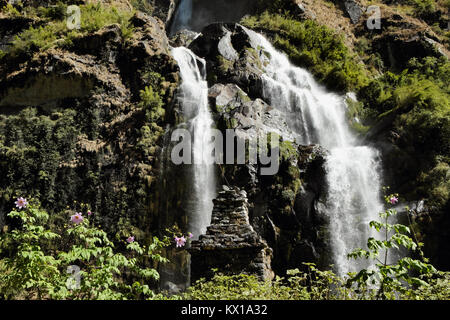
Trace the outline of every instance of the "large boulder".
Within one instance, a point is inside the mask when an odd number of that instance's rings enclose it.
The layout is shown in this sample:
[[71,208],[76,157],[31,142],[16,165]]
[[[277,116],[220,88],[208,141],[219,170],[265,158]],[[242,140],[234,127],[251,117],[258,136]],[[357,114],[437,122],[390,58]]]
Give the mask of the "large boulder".
[[263,64],[261,60],[260,53],[255,49],[257,46],[256,41],[244,26],[237,24],[231,24],[215,23],[204,28],[201,35],[191,43],[190,48],[198,55],[205,58],[207,62],[208,74],[208,81],[211,87],[215,83],[233,83],[237,85],[251,97],[262,97],[262,85],[261,76],[263,73]]

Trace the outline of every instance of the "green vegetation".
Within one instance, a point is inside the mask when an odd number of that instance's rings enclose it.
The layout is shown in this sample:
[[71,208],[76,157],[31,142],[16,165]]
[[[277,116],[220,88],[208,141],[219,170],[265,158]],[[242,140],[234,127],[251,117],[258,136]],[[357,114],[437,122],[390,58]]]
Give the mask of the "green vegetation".
[[[413,291],[407,291],[415,286],[428,286],[428,284],[424,279],[438,272],[428,261],[424,256],[421,250],[423,243],[417,243],[409,236],[413,233],[410,228],[401,224],[397,224],[391,225],[388,219],[397,214],[396,210],[391,208],[380,214],[382,222],[376,221],[371,221],[369,225],[377,231],[383,234],[382,240],[378,240],[372,237],[368,239],[367,244],[368,250],[360,249],[356,249],[348,255],[349,258],[358,259],[370,259],[376,261],[375,268],[370,270],[364,269],[357,274],[351,277],[348,281],[350,285],[355,283],[359,291],[364,293],[363,298],[368,293],[370,298],[374,296],[378,299],[395,299],[396,295],[401,294],[413,294]],[[388,260],[389,251],[394,248],[398,250],[401,247],[413,251],[418,251],[421,260],[405,257],[400,259],[395,263],[389,265]],[[386,202],[395,205],[398,200],[398,195],[390,195],[385,197]],[[416,272],[416,276],[411,272]]]
[[[190,288],[183,298],[195,300],[329,300],[350,298],[350,290],[345,288],[343,280],[330,271],[321,271],[312,264],[306,264],[309,272],[302,272],[297,269],[288,271],[288,278],[277,277],[272,281],[261,281],[257,277],[242,274],[238,275],[229,276],[221,274],[217,274],[209,281],[202,279],[196,282],[194,286]],[[332,290],[332,286],[339,287],[336,291]]]
[[[423,257],[424,261],[414,259],[406,257],[401,259],[395,264],[389,265],[385,262],[377,263],[377,270],[363,270],[357,274],[351,274],[347,277],[339,277],[331,271],[320,271],[314,264],[306,263],[307,271],[293,270],[288,271],[286,278],[277,277],[272,281],[262,281],[253,276],[245,275],[229,275],[217,274],[210,280],[202,279],[187,291],[183,298],[203,300],[234,300],[238,299],[247,300],[258,300],[263,299],[282,300],[365,299],[450,299],[450,274],[436,271]],[[396,213],[394,209],[390,209],[380,215],[385,220],[382,222],[372,221],[369,225],[379,231],[383,230],[394,231],[394,234],[381,241],[370,238],[368,242],[370,251],[358,249],[348,255],[353,258],[362,257],[376,259],[381,251],[388,250],[401,246],[420,251],[421,244],[417,244],[408,235],[411,231],[408,227],[399,224],[391,225],[387,223],[387,219]],[[407,272],[411,269],[417,269],[420,276],[414,276]],[[387,200],[393,199],[390,195]]]
[[[120,10],[112,6],[107,6],[100,3],[92,4],[80,5],[81,17],[81,21],[80,29],[76,29],[70,30],[67,26],[67,4],[59,1],[56,6],[46,8],[44,7],[27,7],[22,10],[27,13],[27,17],[33,17],[38,21],[37,26],[32,26],[18,34],[5,52],[6,55],[15,56],[46,49],[57,46],[70,46],[74,38],[82,36],[96,31],[107,25],[115,24],[119,24],[123,37],[127,38],[131,36],[133,31],[129,23],[129,20],[133,14],[133,11]],[[7,9],[7,14],[12,15],[16,15],[17,9]]]
[[[380,215],[382,222],[372,221],[370,226],[383,234],[384,240],[368,239],[368,250],[358,249],[349,254],[349,258],[360,258],[373,259],[377,262],[374,270],[363,269],[359,273],[341,277],[330,271],[320,271],[313,263],[303,263],[307,271],[289,270],[286,277],[277,277],[271,281],[262,281],[251,275],[230,275],[216,274],[211,280],[201,279],[181,295],[168,297],[163,294],[155,294],[148,285],[160,279],[154,264],[168,262],[158,252],[169,244],[168,237],[161,241],[156,238],[147,246],[142,247],[131,235],[116,247],[108,238],[104,231],[93,225],[92,214],[86,205],[79,206],[86,214],[69,209],[64,211],[65,217],[62,221],[48,215],[34,199],[28,203],[24,198],[25,204],[10,212],[8,216],[13,222],[0,237],[0,297],[7,299],[75,299],[79,300],[132,299],[252,300],[259,299],[284,300],[397,299],[450,299],[450,273],[439,272],[430,265],[420,249],[422,245],[409,236],[415,233],[409,227],[400,224],[390,225],[387,220],[397,212],[390,208]],[[420,259],[405,257],[390,265],[386,263],[388,252],[401,246],[419,252]],[[397,204],[397,195],[391,195],[385,198],[389,204]]]
[[[148,189],[153,178],[152,167],[159,137],[163,131],[161,124],[164,113],[161,97],[151,87],[142,91],[141,113],[135,112],[137,133],[133,130],[132,145],[119,149],[107,141],[118,139],[116,135],[105,132],[102,122],[111,122],[110,114],[101,113],[100,108],[85,103],[80,105],[70,101],[63,107],[45,111],[40,108],[25,108],[21,111],[11,115],[0,115],[0,186],[0,207],[3,212],[10,209],[10,202],[18,192],[42,199],[43,206],[51,209],[53,214],[77,198],[92,204],[94,210],[105,216],[118,215],[113,219],[122,220],[123,224],[105,226],[111,237],[123,232],[127,226],[137,226],[135,233],[142,232],[141,227],[146,225],[143,221],[149,217],[142,213],[150,196]],[[115,172],[113,177],[99,164],[104,161],[103,154],[116,153],[120,159],[124,159],[124,154],[133,154],[133,162],[140,171],[129,174],[128,167],[112,162]],[[102,222],[99,214],[97,222]],[[159,87],[160,83],[155,83],[155,87]]]
[[17,227],[1,235],[0,240],[0,296],[5,299],[64,299],[87,300],[91,299],[114,300],[150,298],[154,295],[146,283],[159,280],[159,274],[151,264],[155,262],[167,262],[157,252],[168,244],[167,240],[161,241],[155,238],[150,246],[142,247],[132,238],[123,241],[124,253],[120,253],[109,239],[104,231],[92,225],[87,216],[80,222],[74,222],[75,213],[69,223],[71,211],[66,211],[67,224],[62,225],[54,224],[47,213],[41,209],[37,201],[31,201],[25,209],[14,210],[7,215],[16,222]]
[[79,128],[76,124],[81,115],[70,109],[59,112],[55,112],[49,116],[38,114],[36,108],[28,108],[13,116],[0,115],[0,166],[2,174],[0,180],[0,202],[2,207],[13,198],[16,192],[33,192],[34,196],[46,199],[46,204],[53,203],[57,198],[67,200],[65,192],[70,192],[71,186],[66,184],[64,188],[57,187],[59,166],[63,163],[71,161],[75,157],[74,149],[77,137],[81,133]]
[[363,66],[357,63],[355,55],[351,53],[344,43],[341,35],[324,26],[322,26],[311,20],[299,21],[289,16],[264,12],[263,14],[244,18],[242,22],[245,26],[255,29],[263,30],[275,35],[273,42],[276,47],[286,52],[292,62],[297,65],[307,68],[315,75],[317,79],[331,89],[341,91],[357,90],[367,84],[368,80],[366,71]]
[[[262,281],[253,276],[243,275],[230,275],[217,274],[210,280],[200,279],[182,298],[205,300],[259,300],[263,299],[280,300],[345,300],[354,299],[371,300],[375,299],[404,300],[450,300],[450,273],[437,271],[424,256],[421,250],[423,244],[414,241],[415,235],[413,229],[401,224],[389,225],[389,218],[397,214],[396,210],[390,208],[380,215],[381,221],[371,221],[369,225],[382,234],[382,240],[369,238],[367,244],[369,250],[356,249],[347,256],[353,259],[369,259],[375,261],[375,269],[364,269],[357,273],[350,273],[342,278],[330,271],[320,271],[313,263],[304,263],[308,271],[288,270],[286,278],[277,277],[272,281]],[[404,257],[391,264],[387,262],[392,250],[398,250],[401,246],[419,255],[419,259]],[[394,206],[398,200],[398,195],[390,195],[385,197],[387,203]]]
[[154,153],[155,146],[164,131],[160,124],[165,114],[165,110],[163,107],[163,102],[159,94],[154,92],[153,86],[147,86],[142,90],[140,92],[140,96],[141,100],[139,106],[145,110],[145,116],[146,124],[141,129],[141,134],[137,144],[137,146],[144,154],[147,157]]
[[21,15],[20,13],[12,4],[8,3],[1,11],[8,16],[12,17],[16,17]]
[[[69,99],[60,107],[16,109],[0,118],[0,212],[9,212],[15,195],[26,193],[41,200],[48,213],[34,200],[26,210],[13,210],[8,215],[7,225],[0,237],[0,299],[158,299],[149,286],[158,280],[155,264],[166,261],[157,252],[168,243],[150,236],[149,226],[159,208],[150,187],[155,176],[152,171],[163,130],[165,114],[165,78],[150,70],[142,76],[144,84],[135,91],[140,93],[134,106],[127,107],[126,114],[113,115],[117,110],[105,110],[85,100]],[[407,69],[400,72],[385,69],[381,56],[373,53],[368,39],[360,38],[354,49],[364,63],[358,63],[358,59],[336,32],[311,20],[299,21],[285,12],[287,1],[259,0],[268,12],[244,19],[245,25],[274,35],[273,41],[276,47],[286,52],[293,63],[311,70],[317,80],[336,91],[356,91],[359,102],[348,101],[348,115],[350,119],[359,118],[351,124],[360,134],[365,134],[373,127],[384,124],[383,130],[399,137],[394,147],[414,159],[414,175],[408,175],[408,199],[425,199],[433,210],[448,212],[450,195],[450,64],[447,59],[431,57],[410,60]],[[376,269],[340,277],[329,271],[318,270],[314,264],[306,264],[305,271],[289,270],[286,277],[264,282],[247,275],[217,275],[211,280],[201,279],[184,295],[171,298],[211,299],[450,299],[450,274],[436,271],[423,256],[420,242],[422,231],[418,225],[415,235],[411,226],[390,225],[388,219],[397,213],[391,209],[380,215],[385,221],[369,223],[377,231],[385,231],[383,240],[368,239],[368,250],[358,249],[350,254],[351,258],[377,259]],[[67,1],[52,1],[57,5],[45,7],[6,6],[1,12],[11,17],[23,16],[25,12],[34,22],[14,38],[10,46],[0,53],[0,61],[6,65],[10,58],[26,55],[56,47],[71,49],[73,39],[95,32],[109,24],[119,24],[125,40],[134,32],[129,23],[133,11],[100,4],[81,5],[81,29],[69,30],[66,24]],[[269,214],[292,214],[295,200],[301,186],[301,172],[294,160],[298,154],[291,142],[281,141],[283,174],[268,178],[274,200],[268,207]],[[450,1],[404,0],[413,15],[427,21],[442,7],[450,8]],[[91,203],[96,213],[78,225],[69,223],[69,216],[82,208],[71,201],[75,198]],[[389,266],[381,255],[398,246],[412,250],[413,254]],[[71,265],[81,266],[82,283],[80,289],[68,289],[67,282],[73,279],[66,269]],[[154,10],[147,1],[131,0],[136,9],[150,13]],[[126,244],[124,238],[132,233],[148,245],[142,248],[137,242]],[[229,61],[219,57],[219,70],[226,74],[233,66]],[[246,53],[252,62],[261,63],[255,50],[247,47]],[[448,43],[449,36],[436,24],[431,28]],[[235,127],[238,120],[231,118],[228,126]],[[286,234],[289,240],[300,235]]]
[[414,9],[414,13],[419,17],[423,17],[433,13],[436,11],[436,1],[432,0],[405,0],[405,4],[412,6]]
[[224,74],[228,73],[231,68],[232,70],[233,64],[233,62],[226,59],[220,55],[219,56],[218,54],[217,59],[219,63],[219,68],[220,72]]
[[[163,99],[168,82],[154,70],[153,64],[137,70],[143,83],[138,82],[135,91],[141,91],[140,97],[133,97],[131,105],[125,105],[120,111],[115,108],[105,108],[92,97],[106,95],[104,88],[94,87],[87,98],[67,99],[49,107],[15,107],[0,114],[0,210],[4,215],[11,209],[10,202],[16,194],[21,193],[41,199],[43,205],[52,214],[58,215],[59,210],[75,199],[90,203],[99,214],[94,219],[103,226],[109,237],[115,240],[129,229],[148,241],[152,233],[143,230],[148,224],[144,223],[151,215],[142,213],[149,210],[153,196],[149,189],[154,178],[153,168],[165,113]],[[19,32],[10,45],[0,54],[2,65],[16,66],[17,55],[24,61],[37,51],[60,46],[69,51],[73,49],[71,42],[76,38],[90,34],[109,24],[119,24],[124,38],[131,35],[132,29],[129,22],[134,10],[114,8],[114,2],[109,4],[96,2],[79,6],[81,10],[81,29],[68,30],[66,23],[67,6],[74,1],[53,1],[47,6],[15,5],[2,9],[3,14],[26,16],[32,21],[32,26]],[[121,123],[123,116],[122,112],[131,115],[124,120],[132,122],[133,130],[127,130]],[[104,217],[114,220],[118,225],[108,223]]]
[[[307,273],[296,269],[288,271],[287,277],[278,277],[272,281],[262,281],[254,276],[244,275],[230,275],[217,274],[210,280],[201,279],[182,296],[171,298],[175,299],[210,300],[368,300],[377,299],[376,291],[366,289],[362,292],[358,289],[347,286],[348,278],[338,276],[331,271],[320,271],[314,264],[306,263],[308,269]],[[385,298],[393,300],[450,300],[450,274],[438,271],[422,285],[417,286],[413,289],[403,289],[402,293],[394,292],[385,293]]]
[[450,189],[447,170],[450,156],[450,91],[448,86],[450,71],[450,62],[444,58],[427,57],[423,59],[411,59],[408,64],[408,68],[398,75],[388,71],[381,77],[371,81],[369,85],[360,91],[359,96],[365,107],[366,122],[373,125],[382,121],[388,121],[392,129],[400,135],[403,148],[408,149],[409,153],[420,159],[421,163],[416,176],[410,177],[411,182],[415,184],[415,196],[429,199],[430,205],[435,205],[442,209],[448,204]]

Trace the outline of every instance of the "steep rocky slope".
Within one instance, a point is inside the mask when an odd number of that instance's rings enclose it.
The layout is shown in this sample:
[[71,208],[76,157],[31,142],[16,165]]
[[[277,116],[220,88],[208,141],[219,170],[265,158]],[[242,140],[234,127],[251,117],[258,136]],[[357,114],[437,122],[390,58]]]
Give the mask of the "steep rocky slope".
[[[111,231],[121,236],[132,232],[145,237],[158,211],[155,198],[161,143],[162,126],[174,121],[174,92],[178,85],[177,67],[170,54],[164,25],[158,20],[137,12],[129,21],[134,28],[133,36],[125,39],[119,25],[108,25],[95,32],[83,34],[73,39],[73,44],[68,47],[55,47],[44,51],[26,52],[26,56],[18,57],[6,54],[1,66],[0,103],[2,112],[1,131],[2,167],[1,186],[1,220],[11,207],[12,198],[17,194],[39,197],[43,205],[57,212],[69,207],[78,209],[80,202],[88,204],[97,215],[97,220]],[[163,102],[165,111],[157,115],[148,114],[153,104]],[[147,87],[153,88],[154,95],[146,98],[142,92]],[[3,17],[1,25],[17,18]],[[22,60],[20,64],[12,63],[18,59]]]
[[[168,159],[170,131],[184,119],[178,105],[177,90],[180,80],[176,63],[170,55],[170,45],[185,45],[207,61],[210,107],[219,130],[232,129],[243,138],[260,129],[270,131],[275,128],[289,136],[289,130],[277,110],[262,98],[260,53],[252,48],[251,39],[238,20],[246,16],[242,23],[263,32],[297,64],[310,70],[326,85],[341,92],[356,91],[361,102],[349,106],[349,123],[361,131],[361,137],[377,145],[383,152],[387,184],[414,205],[423,199],[424,209],[416,208],[415,220],[419,237],[427,243],[427,252],[441,268],[449,268],[449,191],[448,104],[433,101],[433,92],[410,92],[405,89],[418,86],[408,75],[398,79],[405,68],[429,76],[429,82],[440,77],[443,84],[427,86],[448,98],[448,78],[444,78],[449,47],[445,23],[448,19],[448,10],[443,1],[436,2],[435,11],[418,12],[406,1],[240,1],[233,11],[220,10],[197,20],[201,36],[186,32],[168,38],[180,1],[101,1],[104,7],[89,6],[83,1],[61,1],[66,4],[78,3],[93,22],[74,33],[64,29],[64,6],[55,2],[25,1],[23,6],[3,7],[0,19],[0,225],[5,225],[4,214],[11,209],[15,195],[37,196],[45,207],[55,214],[55,223],[64,223],[66,208],[76,210],[86,203],[95,214],[95,220],[120,240],[132,233],[145,242],[174,224],[183,230],[186,226],[185,200],[189,187],[183,166],[173,166]],[[273,250],[272,269],[279,274],[306,261],[314,261],[325,267],[330,263],[326,220],[314,207],[326,193],[324,161],[328,151],[318,146],[300,146],[285,140],[281,145],[282,159],[279,173],[274,176],[260,176],[257,166],[220,166],[220,184],[228,184],[247,190],[249,218],[253,228]],[[175,263],[162,272],[169,277],[188,270],[185,254],[172,250],[167,254]],[[372,4],[379,5],[382,10],[381,29],[371,30],[366,26],[369,15],[364,9]],[[193,1],[196,14],[203,15],[224,1]],[[272,23],[267,23],[261,13],[266,10]],[[299,40],[297,30],[301,30],[308,38]],[[434,57],[429,66],[420,58]],[[109,11],[110,5],[119,8],[119,14]],[[420,59],[412,68],[410,58]],[[430,126],[420,126],[421,119]],[[141,11],[131,12],[132,5]],[[423,116],[421,110],[432,110]],[[232,23],[211,23],[218,20]]]

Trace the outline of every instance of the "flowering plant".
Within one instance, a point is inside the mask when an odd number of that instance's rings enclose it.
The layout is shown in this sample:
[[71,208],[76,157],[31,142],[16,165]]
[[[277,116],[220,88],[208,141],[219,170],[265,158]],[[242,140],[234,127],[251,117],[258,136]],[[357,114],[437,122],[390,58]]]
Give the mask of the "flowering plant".
[[[103,230],[90,224],[88,212],[86,217],[80,212],[71,215],[64,230],[56,230],[49,222],[49,214],[41,209],[38,201],[19,198],[16,203],[17,210],[10,211],[8,217],[20,223],[18,227],[6,232],[0,236],[0,258],[0,273],[0,298],[9,299],[25,298],[32,299],[125,299],[152,298],[154,294],[147,283],[158,280],[159,276],[153,263],[163,263],[168,261],[158,254],[159,250],[168,244],[167,240],[161,241],[155,237],[148,247],[142,246],[131,236],[127,239],[125,252],[119,252]],[[128,277],[122,277],[125,272]]]

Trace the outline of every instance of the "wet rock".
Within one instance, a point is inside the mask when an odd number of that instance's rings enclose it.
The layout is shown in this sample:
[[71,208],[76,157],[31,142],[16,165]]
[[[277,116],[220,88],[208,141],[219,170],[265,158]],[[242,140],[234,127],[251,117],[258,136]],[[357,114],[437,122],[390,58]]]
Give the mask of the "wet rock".
[[208,79],[212,86],[212,82],[221,82],[234,83],[247,93],[252,97],[261,97],[262,85],[260,77],[263,72],[263,66],[260,55],[263,54],[255,50],[258,46],[247,32],[247,29],[238,24],[231,24],[215,23],[203,29],[202,34],[191,43],[190,48],[198,55],[207,59]]
[[202,277],[211,277],[212,273],[211,269],[217,268],[219,272],[226,274],[239,274],[244,273],[257,275],[260,279],[272,279],[274,275],[271,269],[271,263],[272,251],[267,244],[254,230],[249,221],[248,210],[248,203],[246,195],[239,188],[224,188],[218,194],[217,198],[213,200],[214,206],[212,214],[211,225],[208,227],[205,235],[201,235],[197,241],[193,241],[189,250],[191,257],[191,273],[192,281],[195,281]]
[[218,44],[218,48],[219,54],[225,58],[226,59],[232,61],[236,60],[239,56],[235,49],[233,47],[231,41],[231,32],[226,32],[226,33],[220,40]]
[[170,38],[170,45],[174,47],[185,46],[183,47],[188,47],[193,40],[197,37],[198,37],[199,33],[185,29],[182,30],[178,32]]
[[289,129],[283,114],[260,99],[253,100],[240,88],[234,84],[216,84],[209,89],[209,96],[210,104],[215,112],[215,117],[218,123],[219,128],[224,129],[234,129],[239,138],[251,140],[263,134],[267,134],[270,132],[274,132],[286,138],[293,138],[294,134]]

